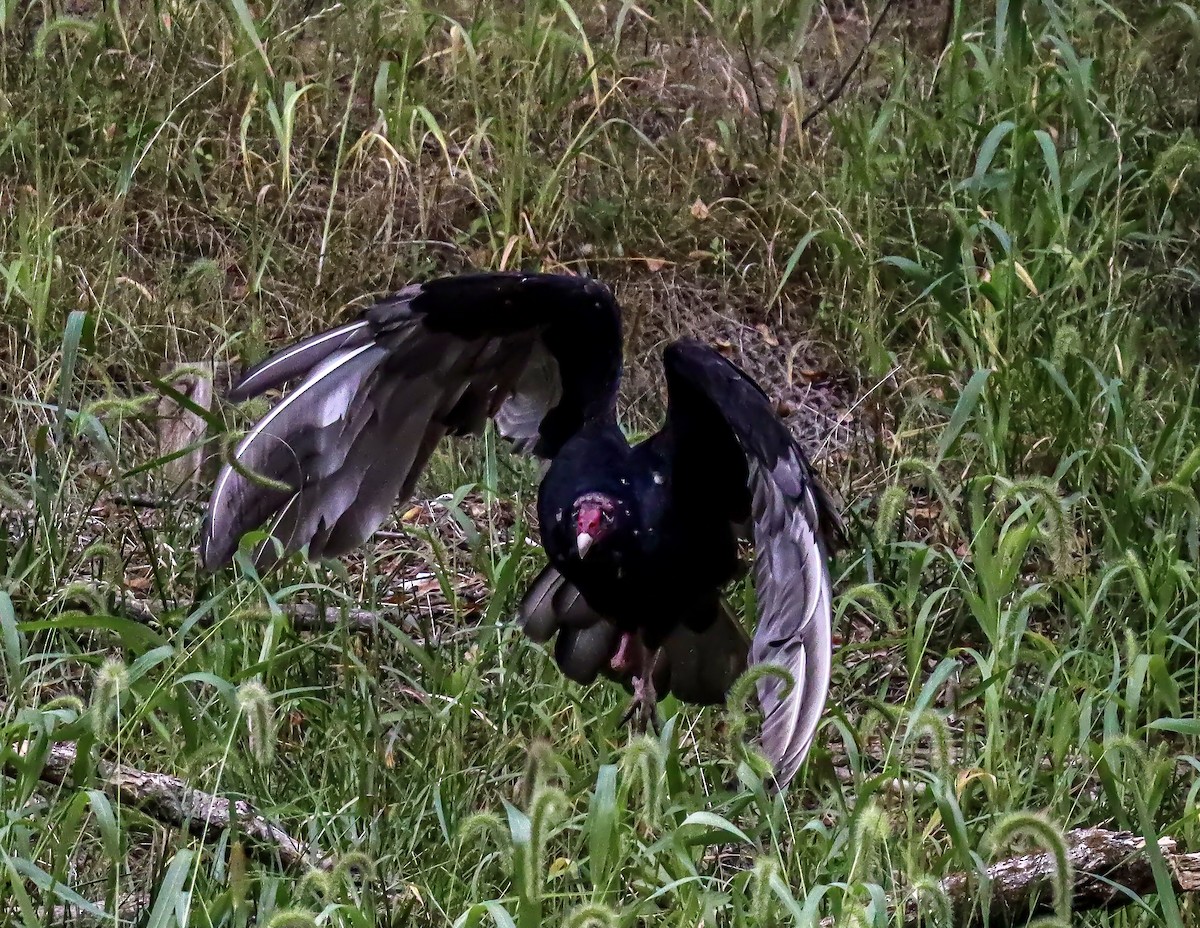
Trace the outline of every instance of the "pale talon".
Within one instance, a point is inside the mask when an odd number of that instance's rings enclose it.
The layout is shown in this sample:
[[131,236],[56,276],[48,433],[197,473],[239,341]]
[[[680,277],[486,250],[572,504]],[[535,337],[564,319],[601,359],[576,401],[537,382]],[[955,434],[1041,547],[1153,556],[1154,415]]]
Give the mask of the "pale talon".
[[661,722],[657,712],[657,696],[652,679],[635,676],[632,680],[634,695],[620,721],[621,726],[633,720],[635,730],[644,733],[650,728],[656,735],[660,735],[662,730]]

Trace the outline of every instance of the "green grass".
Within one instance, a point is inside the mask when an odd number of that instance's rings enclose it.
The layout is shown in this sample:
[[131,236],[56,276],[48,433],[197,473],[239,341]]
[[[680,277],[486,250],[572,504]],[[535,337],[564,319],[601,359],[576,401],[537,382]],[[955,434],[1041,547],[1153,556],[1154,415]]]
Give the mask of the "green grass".
[[[953,871],[977,869],[1024,841],[1054,847],[1068,827],[1107,824],[1200,849],[1196,807],[1200,685],[1200,414],[1196,403],[1200,293],[1200,11],[1194,5],[1003,0],[985,9],[957,2],[949,47],[938,48],[944,4],[899,6],[845,95],[803,133],[798,127],[858,48],[866,25],[831,22],[817,3],[501,4],[95,2],[91,10],[0,1],[0,648],[0,907],[6,925],[48,925],[53,907],[82,898],[108,913],[143,895],[154,901],[143,924],[731,925],[885,924],[880,901]],[[839,649],[829,716],[808,766],[785,798],[767,794],[744,714],[674,708],[661,740],[633,740],[617,724],[625,698],[610,685],[570,685],[508,619],[541,554],[525,540],[537,474],[487,441],[440,451],[420,495],[456,494],[432,521],[341,564],[196,576],[197,505],[139,509],[122,500],[169,492],[153,429],[164,361],[257,358],[273,343],[324,326],[366,295],[466,266],[572,268],[610,281],[628,310],[634,429],[651,421],[658,405],[653,348],[683,330],[718,336],[744,320],[749,355],[777,339],[856,385],[856,441],[813,448],[847,508],[851,542],[837,560]],[[197,787],[251,802],[342,865],[308,877],[247,856],[236,833],[205,843],[106,799],[92,775],[101,759],[183,776]],[[297,633],[274,606],[301,598],[379,608],[420,571],[431,576],[403,606],[417,621],[374,635]],[[1197,905],[1167,889],[1117,913],[1078,915],[1083,925],[1186,925]],[[76,743],[81,759],[70,787],[40,783],[38,754],[56,740]],[[119,607],[125,597],[166,601],[162,623],[138,624]]]

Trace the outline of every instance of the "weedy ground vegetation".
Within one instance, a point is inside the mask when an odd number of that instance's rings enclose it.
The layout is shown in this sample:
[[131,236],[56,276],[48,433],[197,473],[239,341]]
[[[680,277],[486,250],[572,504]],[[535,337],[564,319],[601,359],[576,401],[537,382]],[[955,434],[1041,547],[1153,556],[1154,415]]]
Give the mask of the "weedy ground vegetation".
[[[1070,827],[1105,824],[1198,849],[1200,345],[1200,8],[1189,2],[1006,0],[983,4],[895,1],[840,96],[823,107],[885,8],[808,0],[500,3],[0,0],[0,921],[19,926],[136,917],[145,925],[668,925],[887,925],[886,901],[1026,846],[1059,848]],[[845,505],[849,542],[836,559],[838,651],[828,720],[807,768],[785,797],[765,790],[749,704],[726,713],[669,706],[661,738],[632,738],[618,723],[625,696],[610,684],[576,687],[509,620],[523,585],[541,565],[530,517],[537,472],[489,438],[441,449],[416,499],[357,557],[258,576],[246,562],[216,578],[197,574],[193,551],[205,488],[183,485],[158,437],[163,397],[181,403],[179,365],[241,362],[343,317],[371,295],[463,268],[529,267],[595,274],[625,303],[631,353],[628,430],[642,432],[661,407],[647,354],[683,331],[708,337],[763,379]],[[249,854],[244,835],[178,832],[106,795],[95,775],[101,761],[174,774],[211,793],[249,801],[336,864],[307,876]],[[1198,916],[1160,867],[1158,893],[1079,924],[1183,928]],[[300,601],[373,610],[386,617],[368,637],[343,624],[297,627],[287,609]],[[211,436],[236,433],[255,411],[191,405]],[[51,745],[72,743],[79,757],[67,786],[40,779]],[[753,613],[753,590],[736,589],[738,610]],[[929,890],[931,923],[945,907]]]

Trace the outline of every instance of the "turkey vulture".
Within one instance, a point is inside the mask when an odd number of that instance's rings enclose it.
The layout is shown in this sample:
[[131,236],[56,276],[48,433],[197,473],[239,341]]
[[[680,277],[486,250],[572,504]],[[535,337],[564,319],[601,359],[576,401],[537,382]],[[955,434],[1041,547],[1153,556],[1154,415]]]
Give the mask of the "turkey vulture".
[[[826,700],[831,664],[831,583],[826,561],[840,524],[833,505],[763,390],[738,367],[696,340],[678,339],[662,353],[669,404],[662,430],[631,448],[616,420],[617,395],[623,362],[620,308],[605,285],[583,277],[529,273],[476,273],[413,284],[367,308],[356,321],[303,340],[255,365],[229,394],[238,401],[299,381],[246,435],[218,477],[202,530],[200,560],[210,571],[230,560],[243,534],[267,523],[276,543],[258,547],[259,566],[303,548],[311,559],[341,555],[366,541],[416,481],[441,437],[479,432],[489,417],[516,448],[548,461],[537,500],[540,530],[548,561],[519,606],[521,626],[538,643],[555,637],[554,656],[565,676],[586,684],[602,673],[634,691],[629,714],[654,722],[656,694],[670,692],[688,703],[719,704],[749,662],[782,665],[794,681],[767,674],[756,683],[764,717],[762,741],[780,786],[792,779],[810,746]],[[753,541],[759,622],[750,642],[722,599],[722,589],[739,574],[739,542]]]

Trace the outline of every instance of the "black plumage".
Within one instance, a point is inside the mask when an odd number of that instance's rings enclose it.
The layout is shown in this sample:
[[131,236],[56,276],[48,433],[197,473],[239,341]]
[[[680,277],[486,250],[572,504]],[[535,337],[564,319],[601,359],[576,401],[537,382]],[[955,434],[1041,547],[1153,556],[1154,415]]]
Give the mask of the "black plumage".
[[[297,343],[252,368],[230,394],[237,400],[300,381],[246,436],[217,480],[202,533],[200,559],[211,570],[230,560],[242,535],[268,522],[274,540],[255,552],[260,565],[303,548],[311,558],[337,556],[366,541],[400,497],[407,496],[441,437],[479,432],[489,417],[515,446],[549,461],[539,492],[538,513],[548,565],[532,584],[521,605],[521,626],[537,642],[554,639],[555,658],[566,676],[583,683],[603,674],[634,689],[633,711],[652,722],[657,693],[670,692],[693,703],[719,703],[748,663],[779,663],[794,677],[794,687],[771,675],[757,684],[764,713],[763,744],[781,785],[791,779],[809,748],[825,704],[831,659],[831,589],[827,560],[839,522],[833,506],[765,394],[742,370],[693,339],[674,342],[663,353],[669,408],[661,431],[631,447],[617,424],[616,407],[622,364],[621,310],[606,287],[586,278],[545,274],[483,273],[438,279],[406,288],[368,308],[356,321]],[[740,540],[753,541],[759,621],[750,641],[722,600],[722,591],[738,574]]]

